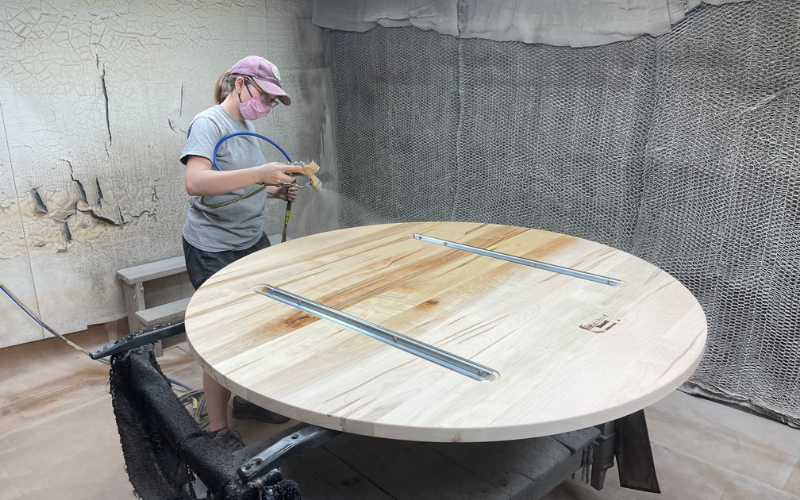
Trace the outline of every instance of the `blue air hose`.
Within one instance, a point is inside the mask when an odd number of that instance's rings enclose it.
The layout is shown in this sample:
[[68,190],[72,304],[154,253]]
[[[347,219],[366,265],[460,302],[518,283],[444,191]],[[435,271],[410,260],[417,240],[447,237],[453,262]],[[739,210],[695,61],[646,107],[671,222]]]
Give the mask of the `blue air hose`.
[[[18,306],[40,326],[47,331],[77,350],[78,350],[91,357],[91,353],[87,350],[72,342],[48,326],[35,315],[0,281],[0,289]],[[197,392],[202,393],[202,391],[194,391],[189,387],[178,381],[167,377],[167,380],[172,383],[181,387],[190,392]],[[98,359],[97,361],[106,364],[110,364],[108,360],[104,359]]]
[[[26,307],[1,281],[0,283],[0,289],[18,306],[40,326],[47,331],[72,347],[91,357],[91,353],[58,333],[43,322]],[[102,359],[97,360],[106,364],[110,364],[108,360]]]
[[262,135],[250,132],[236,132],[223,137],[216,145],[214,150],[213,157],[213,163],[215,167],[218,171],[222,171],[217,162],[217,153],[222,143],[229,139],[233,137],[240,136],[253,136],[265,140],[270,143],[278,149],[285,157],[289,163],[293,163],[289,156],[280,146],[270,139]]
[[[290,164],[292,161],[288,154],[276,143],[270,139],[262,135],[250,132],[237,132],[225,136],[219,140],[214,149],[212,161],[215,168],[219,171],[223,171],[219,166],[217,160],[218,151],[223,142],[231,138],[238,136],[253,136],[265,140],[277,148],[285,157]],[[262,185],[238,197],[219,204],[210,204],[205,202],[205,196],[201,197],[200,203],[209,208],[218,208],[229,205],[241,200],[249,197],[265,189],[265,185]],[[286,224],[288,224],[288,218],[291,208],[291,202],[287,202],[286,217]]]

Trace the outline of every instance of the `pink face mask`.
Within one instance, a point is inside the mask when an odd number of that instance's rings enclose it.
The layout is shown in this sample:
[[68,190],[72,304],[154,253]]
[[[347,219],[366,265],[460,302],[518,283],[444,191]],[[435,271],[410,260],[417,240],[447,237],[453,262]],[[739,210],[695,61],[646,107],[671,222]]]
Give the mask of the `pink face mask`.
[[251,98],[248,102],[244,103],[241,102],[241,94],[238,95],[240,102],[239,109],[243,117],[248,120],[254,120],[267,116],[271,110],[272,106],[268,104],[264,104],[259,97],[254,97],[247,86],[246,87]]

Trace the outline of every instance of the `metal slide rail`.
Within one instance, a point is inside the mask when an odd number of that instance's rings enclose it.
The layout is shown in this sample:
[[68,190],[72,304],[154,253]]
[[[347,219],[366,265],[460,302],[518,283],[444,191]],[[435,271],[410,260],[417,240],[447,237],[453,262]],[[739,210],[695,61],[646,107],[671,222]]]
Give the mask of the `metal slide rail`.
[[265,291],[254,290],[255,292],[296,308],[372,338],[466,376],[479,381],[488,379],[494,373],[493,369],[473,362],[469,360],[366,321],[343,312],[272,286],[267,286]]
[[611,286],[618,286],[621,280],[600,275],[590,273],[566,267],[546,263],[472,246],[428,236],[415,234],[414,239],[443,246],[519,264],[531,267],[595,282]]

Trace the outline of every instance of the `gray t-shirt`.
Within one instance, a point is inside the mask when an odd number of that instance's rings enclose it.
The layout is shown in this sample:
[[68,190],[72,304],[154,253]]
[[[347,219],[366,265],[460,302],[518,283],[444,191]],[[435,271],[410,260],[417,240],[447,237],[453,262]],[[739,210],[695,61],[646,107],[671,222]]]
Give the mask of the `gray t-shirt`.
[[[221,207],[215,208],[208,206],[224,203],[261,187],[254,185],[227,194],[203,197],[191,196],[187,218],[183,228],[183,236],[189,244],[201,250],[212,252],[246,249],[255,244],[262,236],[264,229],[264,211],[267,191],[263,189],[253,195]],[[255,132],[253,124],[247,120],[244,124],[234,118],[219,104],[196,115],[189,128],[188,139],[181,156],[181,162],[186,164],[189,155],[201,156],[213,161],[214,148],[220,139],[229,134],[237,132]],[[237,136],[224,141],[217,153],[217,162],[223,171],[242,169],[264,164],[265,160],[257,140],[254,136]]]

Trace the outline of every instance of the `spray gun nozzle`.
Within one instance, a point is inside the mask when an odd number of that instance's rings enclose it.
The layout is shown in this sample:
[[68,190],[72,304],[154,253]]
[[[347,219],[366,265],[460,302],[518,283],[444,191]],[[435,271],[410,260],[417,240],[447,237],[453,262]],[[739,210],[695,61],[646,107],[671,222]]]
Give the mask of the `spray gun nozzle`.
[[298,168],[291,171],[287,171],[288,174],[297,177],[308,177],[308,182],[302,185],[296,184],[299,189],[310,186],[315,188],[319,186],[319,180],[315,175],[320,169],[318,165],[313,161],[307,165],[303,162],[293,162],[293,165]]

